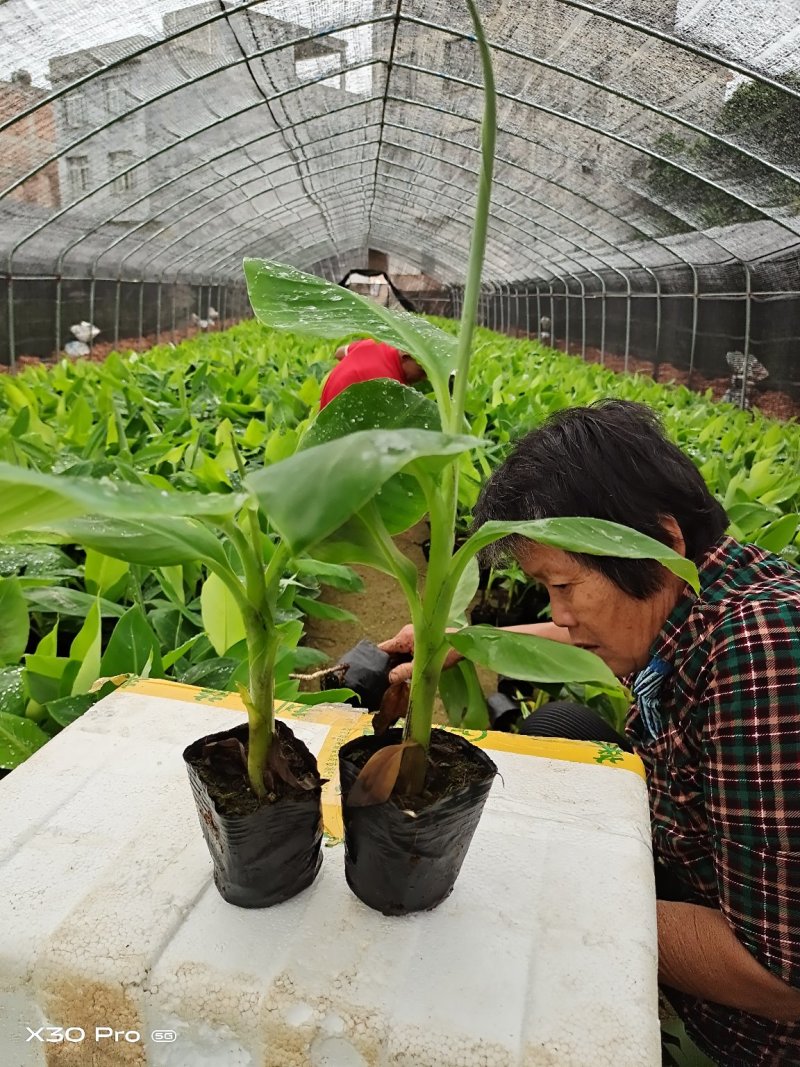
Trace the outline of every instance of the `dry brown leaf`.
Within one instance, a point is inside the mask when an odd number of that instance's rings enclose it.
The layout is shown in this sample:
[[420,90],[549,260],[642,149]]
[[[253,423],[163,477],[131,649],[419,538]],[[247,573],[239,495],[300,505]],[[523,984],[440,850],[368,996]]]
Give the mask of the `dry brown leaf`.
[[241,741],[234,737],[230,737],[221,740],[209,742],[204,746],[204,755],[206,759],[213,760],[219,770],[229,774],[237,774],[247,769],[247,757],[246,750]]
[[388,801],[393,793],[406,793],[419,775],[420,761],[423,768],[423,779],[426,760],[425,750],[416,741],[406,740],[400,743],[385,746],[374,753],[361,770],[347,797],[347,805],[354,807],[377,805]]
[[312,790],[319,785],[319,781],[310,770],[298,778],[291,769],[289,761],[279,738],[274,736],[267,760],[267,772],[265,776],[265,782],[268,775],[273,775],[293,788],[307,791]]
[[396,724],[399,719],[405,717],[408,708],[410,689],[409,681],[401,681],[392,684],[388,687],[382,699],[380,709],[373,717],[372,724],[376,736],[381,736]]

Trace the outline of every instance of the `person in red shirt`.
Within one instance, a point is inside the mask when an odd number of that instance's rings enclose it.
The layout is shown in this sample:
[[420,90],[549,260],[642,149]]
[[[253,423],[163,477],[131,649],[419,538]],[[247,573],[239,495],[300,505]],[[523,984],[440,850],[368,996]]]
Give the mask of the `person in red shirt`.
[[338,349],[335,355],[337,363],[324,382],[319,409],[323,408],[352,384],[383,378],[392,379],[408,386],[425,378],[425,371],[411,356],[385,343],[367,339],[352,342]]

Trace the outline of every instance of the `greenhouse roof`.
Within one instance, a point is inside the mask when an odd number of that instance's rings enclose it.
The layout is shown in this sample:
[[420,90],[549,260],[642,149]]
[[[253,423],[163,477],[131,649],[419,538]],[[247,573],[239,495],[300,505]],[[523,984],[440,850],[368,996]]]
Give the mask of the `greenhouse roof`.
[[[445,284],[463,283],[479,157],[481,74],[466,5],[442,0],[215,0],[183,6],[163,0],[89,4],[66,0],[5,0],[0,9],[4,41],[0,54],[0,175],[3,267],[7,274],[169,280],[240,278],[242,256],[260,255],[337,275],[366,264],[366,249],[389,252]],[[794,251],[800,244],[800,27],[795,0],[541,0],[535,4],[482,0],[479,5],[493,53],[498,90],[498,143],[492,213],[484,276],[487,282],[629,274],[660,268],[755,262]]]

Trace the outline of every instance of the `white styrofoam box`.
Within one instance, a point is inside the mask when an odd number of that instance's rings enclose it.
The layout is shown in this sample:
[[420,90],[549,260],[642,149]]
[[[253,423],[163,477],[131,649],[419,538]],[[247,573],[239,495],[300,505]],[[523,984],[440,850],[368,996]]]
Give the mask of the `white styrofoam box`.
[[[660,1064],[655,906],[646,785],[628,770],[493,751],[502,779],[497,778],[453,894],[434,912],[389,919],[363,906],[345,886],[342,845],[325,849],[322,870],[311,888],[285,904],[266,910],[239,910],[218,897],[181,755],[186,743],[243,720],[242,713],[122,690],[107,697],[0,783],[0,1060],[3,1067],[146,1064],[150,1067],[581,1067],[648,1067]],[[329,729],[323,724],[292,720],[292,729],[317,753]]]

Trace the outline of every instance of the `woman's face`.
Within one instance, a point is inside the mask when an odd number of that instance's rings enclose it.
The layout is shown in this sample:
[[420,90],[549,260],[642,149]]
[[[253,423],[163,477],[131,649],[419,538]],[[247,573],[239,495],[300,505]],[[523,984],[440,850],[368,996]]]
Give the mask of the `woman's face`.
[[569,631],[570,642],[599,656],[619,678],[646,665],[650,648],[680,596],[684,583],[670,574],[666,575],[666,585],[646,600],[639,600],[627,594],[601,573],[585,567],[567,553],[558,549],[529,542],[517,554],[518,561],[527,575],[547,589],[550,599],[553,622]]

